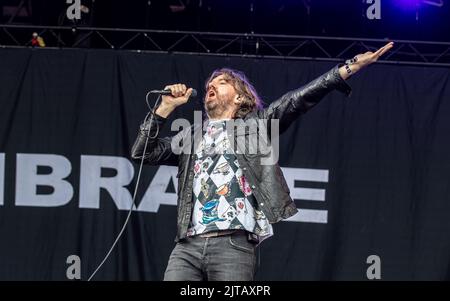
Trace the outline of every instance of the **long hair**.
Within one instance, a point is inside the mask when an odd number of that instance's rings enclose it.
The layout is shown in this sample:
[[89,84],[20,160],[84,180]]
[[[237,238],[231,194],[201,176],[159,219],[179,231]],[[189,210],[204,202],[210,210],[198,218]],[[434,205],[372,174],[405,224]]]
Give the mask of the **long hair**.
[[221,75],[224,75],[224,79],[229,82],[233,85],[237,93],[241,96],[242,100],[239,108],[236,112],[234,118],[243,118],[249,113],[253,111],[258,110],[263,108],[263,103],[256,91],[254,87],[247,78],[243,72],[236,70],[228,68],[221,68],[214,71],[206,82],[205,88],[208,89],[208,84],[215,78]]

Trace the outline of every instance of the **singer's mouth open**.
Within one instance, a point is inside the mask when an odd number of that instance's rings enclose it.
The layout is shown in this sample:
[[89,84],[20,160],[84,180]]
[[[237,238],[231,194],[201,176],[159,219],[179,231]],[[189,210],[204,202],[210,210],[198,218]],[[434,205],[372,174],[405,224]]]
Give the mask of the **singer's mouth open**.
[[207,95],[207,99],[211,99],[211,98],[215,97],[216,93],[215,92],[212,88],[208,93]]

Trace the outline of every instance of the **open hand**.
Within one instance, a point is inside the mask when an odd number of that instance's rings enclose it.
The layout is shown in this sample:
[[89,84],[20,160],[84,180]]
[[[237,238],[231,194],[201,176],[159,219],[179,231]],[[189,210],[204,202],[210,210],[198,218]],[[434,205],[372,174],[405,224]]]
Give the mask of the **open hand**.
[[352,73],[353,75],[365,67],[375,62],[384,54],[394,47],[394,42],[389,42],[384,46],[374,52],[369,51],[362,54],[357,54],[354,58],[350,60],[350,64],[348,66],[351,71],[350,75],[345,66],[342,66],[339,70],[340,74],[344,80],[348,78]]
[[356,61],[354,64],[360,68],[358,69],[361,69],[377,61],[380,57],[391,49],[393,48],[394,44],[393,42],[389,42],[389,43],[379,49],[375,52],[373,52],[369,51],[363,54],[359,54],[355,56]]

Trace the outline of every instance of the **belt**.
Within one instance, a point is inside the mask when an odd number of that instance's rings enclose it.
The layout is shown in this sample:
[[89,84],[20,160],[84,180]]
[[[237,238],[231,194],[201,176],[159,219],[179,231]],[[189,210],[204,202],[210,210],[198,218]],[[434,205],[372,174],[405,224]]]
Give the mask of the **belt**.
[[232,234],[238,231],[243,231],[241,230],[219,230],[217,231],[213,231],[200,234],[197,236],[204,238],[216,237],[228,235]]

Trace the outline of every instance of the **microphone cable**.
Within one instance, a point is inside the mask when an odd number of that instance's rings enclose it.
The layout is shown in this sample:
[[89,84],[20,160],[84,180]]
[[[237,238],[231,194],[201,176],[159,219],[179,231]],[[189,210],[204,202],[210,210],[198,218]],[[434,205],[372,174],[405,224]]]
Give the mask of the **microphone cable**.
[[[148,132],[146,135],[146,140],[145,142],[141,160],[137,177],[136,183],[133,194],[132,203],[125,221],[120,231],[115,240],[111,246],[109,250],[101,262],[90,276],[87,281],[89,282],[101,268],[108,258],[117,244],[123,233],[131,217],[132,212],[135,205],[135,200],[140,180],[145,155],[149,139],[149,138],[153,139],[157,137],[159,133],[159,126],[157,123],[157,127],[156,134],[152,137],[150,137]],[[144,119],[144,130],[141,129],[141,133],[145,132],[146,122],[148,117],[150,116],[149,127],[149,131],[152,124],[154,118],[155,110],[159,104],[162,95],[159,95],[153,107],[150,106],[148,99],[148,97],[151,93],[151,91],[146,94],[146,101],[147,105],[150,110],[147,114]]]

